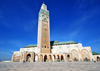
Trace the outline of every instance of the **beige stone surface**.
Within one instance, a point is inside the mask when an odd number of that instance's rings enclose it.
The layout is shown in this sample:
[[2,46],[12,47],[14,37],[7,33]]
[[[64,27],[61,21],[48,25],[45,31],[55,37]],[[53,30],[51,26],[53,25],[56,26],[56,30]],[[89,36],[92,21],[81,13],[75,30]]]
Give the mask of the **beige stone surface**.
[[91,62],[29,62],[25,63],[17,62],[6,62],[8,63],[4,62],[0,62],[0,71],[100,71],[100,62],[95,62],[97,63]]

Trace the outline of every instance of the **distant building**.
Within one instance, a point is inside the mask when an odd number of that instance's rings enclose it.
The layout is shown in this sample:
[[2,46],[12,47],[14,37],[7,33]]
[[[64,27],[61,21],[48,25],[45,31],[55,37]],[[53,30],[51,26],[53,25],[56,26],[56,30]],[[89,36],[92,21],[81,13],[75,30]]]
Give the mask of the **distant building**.
[[67,62],[82,61],[100,61],[100,55],[97,55],[94,51],[94,54],[92,54],[91,47],[83,47],[81,43],[78,43],[74,41],[58,42],[60,41],[50,41],[50,29],[49,24],[50,26],[49,21],[50,17],[49,16],[49,11],[47,10],[47,6],[43,3],[40,10],[39,14],[38,25],[38,44],[36,45],[30,45],[23,47],[25,48],[20,48],[20,51],[15,51],[12,57],[12,62],[24,62],[22,61],[31,62]]
[[3,62],[11,62],[9,59],[8,61],[6,60],[4,61],[0,61]]

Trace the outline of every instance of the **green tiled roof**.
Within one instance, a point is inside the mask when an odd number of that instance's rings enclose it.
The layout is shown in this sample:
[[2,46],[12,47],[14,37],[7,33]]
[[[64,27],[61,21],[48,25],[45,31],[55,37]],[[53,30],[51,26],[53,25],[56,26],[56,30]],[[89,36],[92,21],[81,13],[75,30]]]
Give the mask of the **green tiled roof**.
[[96,52],[92,52],[93,55],[98,55],[100,54]]
[[[52,45],[56,45],[67,44],[77,44],[77,42],[73,41],[60,42],[58,41],[50,41],[51,47]],[[23,48],[33,47],[37,47],[36,43],[35,45],[28,45]]]
[[35,44],[33,45],[28,45],[23,48],[33,47],[37,47],[37,45]]
[[77,42],[73,41],[68,41],[64,42],[54,41],[55,42],[51,41],[51,44],[55,45],[66,44],[77,44]]
[[50,43],[59,43],[59,41],[50,41]]

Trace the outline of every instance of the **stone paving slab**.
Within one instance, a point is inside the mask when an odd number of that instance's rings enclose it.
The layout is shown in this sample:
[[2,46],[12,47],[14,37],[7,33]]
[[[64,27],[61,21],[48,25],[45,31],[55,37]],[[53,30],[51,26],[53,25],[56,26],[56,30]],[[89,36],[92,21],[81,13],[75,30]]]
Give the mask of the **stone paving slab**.
[[91,62],[29,62],[25,63],[19,62],[0,62],[0,71],[100,71],[100,62],[95,62],[97,63]]

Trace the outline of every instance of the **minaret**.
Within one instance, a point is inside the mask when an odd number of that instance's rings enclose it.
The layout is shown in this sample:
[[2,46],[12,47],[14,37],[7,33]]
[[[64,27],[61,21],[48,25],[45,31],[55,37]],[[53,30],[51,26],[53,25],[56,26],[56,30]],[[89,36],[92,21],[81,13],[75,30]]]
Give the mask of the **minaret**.
[[50,53],[51,49],[50,51],[50,36],[49,23],[49,11],[47,10],[47,6],[43,3],[40,10],[39,14],[38,23],[38,48],[40,48],[40,53]]

